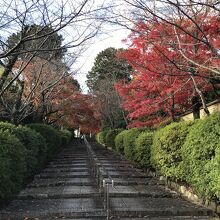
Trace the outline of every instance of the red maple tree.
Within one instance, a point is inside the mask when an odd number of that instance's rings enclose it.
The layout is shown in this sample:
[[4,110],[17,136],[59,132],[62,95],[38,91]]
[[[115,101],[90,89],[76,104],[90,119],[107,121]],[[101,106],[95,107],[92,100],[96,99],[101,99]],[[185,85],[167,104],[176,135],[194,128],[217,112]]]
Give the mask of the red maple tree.
[[[206,19],[206,23],[199,27],[203,30],[197,29],[196,25],[190,19],[186,20],[175,20],[182,29],[176,29],[174,25],[170,25],[166,22],[154,20],[147,23],[140,22],[135,26],[134,30],[128,38],[127,41],[130,45],[127,51],[120,53],[119,56],[127,59],[128,63],[132,66],[134,70],[131,82],[127,84],[123,82],[118,82],[115,86],[124,102],[123,106],[128,112],[128,117],[130,121],[129,127],[155,126],[162,121],[168,119],[174,120],[175,116],[187,110],[192,104],[192,97],[197,96],[201,98],[203,107],[205,107],[204,93],[213,90],[209,80],[220,76],[217,73],[217,67],[219,67],[219,58],[216,50],[219,46],[220,42],[218,30],[220,26],[218,17],[204,17],[204,15],[200,15],[196,18],[200,21]],[[204,37],[209,44],[201,42]]]

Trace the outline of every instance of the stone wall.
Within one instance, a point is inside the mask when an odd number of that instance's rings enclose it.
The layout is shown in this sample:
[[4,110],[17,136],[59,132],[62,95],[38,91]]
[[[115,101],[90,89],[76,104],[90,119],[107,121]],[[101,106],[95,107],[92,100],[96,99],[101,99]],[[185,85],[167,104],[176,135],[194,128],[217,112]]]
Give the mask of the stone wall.
[[[220,112],[220,100],[216,100],[212,102],[207,105],[210,113],[211,114],[215,112]],[[192,112],[188,112],[184,114],[179,117],[185,121],[189,120],[193,120],[193,114]],[[200,118],[204,118],[206,115],[206,114],[203,109],[202,107],[200,110]]]

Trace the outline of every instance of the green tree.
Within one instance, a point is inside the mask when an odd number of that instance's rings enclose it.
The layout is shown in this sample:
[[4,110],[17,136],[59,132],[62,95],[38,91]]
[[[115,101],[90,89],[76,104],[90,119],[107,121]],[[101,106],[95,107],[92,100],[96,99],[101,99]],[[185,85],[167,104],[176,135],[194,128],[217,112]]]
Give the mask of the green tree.
[[117,53],[123,49],[117,49],[110,47],[100,52],[96,57],[94,65],[87,75],[88,79],[86,83],[89,88],[90,92],[94,95],[100,104],[97,108],[98,111],[101,116],[102,123],[102,127],[109,127],[113,129],[121,127],[125,127],[127,123],[125,117],[125,112],[120,108],[121,101],[117,93],[114,88],[115,83],[120,80],[128,81],[130,76],[131,68],[125,60],[118,58]]
[[87,85],[91,91],[96,92],[94,91],[100,90],[100,89],[99,85],[101,81],[106,80],[111,81],[112,86],[116,81],[117,81],[121,79],[129,79],[131,68],[125,60],[117,57],[117,52],[123,50],[121,49],[116,49],[112,47],[110,47],[100,52],[96,57],[94,65],[87,75],[88,80],[87,81]]
[[[16,44],[17,45],[21,38],[25,38],[26,40],[27,41],[22,42],[20,46],[19,57],[23,59],[27,59],[35,53],[37,54],[34,56],[38,56],[45,59],[61,59],[66,51],[66,48],[62,46],[63,37],[53,30],[51,27],[47,26],[42,26],[34,24],[34,25],[27,26],[24,28],[28,31],[15,33],[10,36],[9,37],[7,42],[9,48],[13,48]],[[29,38],[32,40],[28,40]]]

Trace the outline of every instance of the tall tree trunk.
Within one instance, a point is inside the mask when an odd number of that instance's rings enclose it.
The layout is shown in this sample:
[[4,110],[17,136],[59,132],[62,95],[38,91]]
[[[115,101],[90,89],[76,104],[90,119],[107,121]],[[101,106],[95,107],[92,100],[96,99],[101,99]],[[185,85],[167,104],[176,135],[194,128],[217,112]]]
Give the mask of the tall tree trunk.
[[198,87],[193,75],[191,74],[190,76],[193,82],[193,84],[195,88],[195,90],[199,96],[201,100],[202,104],[202,106],[204,110],[207,115],[210,115],[210,113],[207,106],[205,99],[205,98],[202,92]]
[[199,97],[196,95],[194,95],[191,100],[193,112],[193,116],[194,120],[197,119],[201,118],[200,117],[200,107],[201,105],[199,101]]

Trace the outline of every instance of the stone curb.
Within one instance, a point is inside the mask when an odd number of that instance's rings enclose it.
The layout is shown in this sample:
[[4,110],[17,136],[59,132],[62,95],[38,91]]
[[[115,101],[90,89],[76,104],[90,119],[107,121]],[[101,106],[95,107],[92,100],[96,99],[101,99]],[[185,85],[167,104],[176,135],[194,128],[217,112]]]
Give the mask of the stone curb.
[[206,207],[212,210],[220,216],[220,204],[214,201],[205,200],[201,198],[197,195],[194,193],[193,193],[191,189],[185,186],[169,180],[164,177],[160,177],[161,180],[166,179],[165,181],[167,186],[171,189],[175,191],[181,195],[179,196],[181,196],[195,203]]

